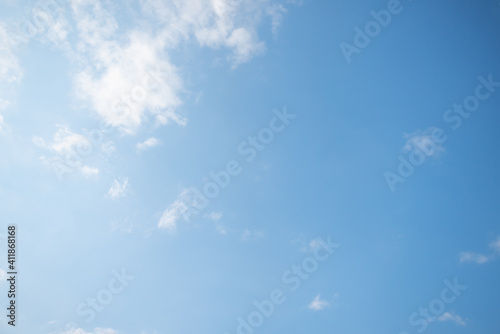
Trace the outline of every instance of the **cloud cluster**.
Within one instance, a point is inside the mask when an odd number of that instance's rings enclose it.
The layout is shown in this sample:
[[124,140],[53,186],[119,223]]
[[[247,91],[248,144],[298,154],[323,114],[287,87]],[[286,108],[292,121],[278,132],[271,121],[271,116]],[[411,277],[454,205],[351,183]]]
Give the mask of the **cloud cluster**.
[[78,70],[74,77],[76,94],[85,105],[95,111],[102,119],[126,133],[135,133],[144,122],[150,121],[157,125],[162,125],[172,121],[180,125],[186,124],[186,119],[179,114],[178,109],[182,104],[182,94],[185,89],[180,70],[169,60],[169,53],[181,43],[190,43],[193,39],[199,46],[214,49],[227,49],[231,52],[227,58],[233,68],[238,66],[265,52],[265,44],[257,37],[257,27],[264,16],[269,15],[272,20],[272,28],[275,33],[282,21],[286,8],[270,1],[200,0],[176,0],[167,2],[158,0],[140,1],[141,15],[135,28],[128,30],[119,25],[113,10],[98,0],[80,0],[71,2],[71,9],[76,26],[79,41],[69,54],[77,61]]
[[[132,11],[129,7],[100,0],[75,0],[62,7],[53,8],[47,14],[35,5],[30,14],[34,17],[43,17],[45,21],[33,27],[39,40],[46,43],[52,43],[64,52],[70,60],[73,94],[80,108],[86,109],[93,115],[122,134],[135,134],[145,126],[152,128],[172,123],[184,126],[188,121],[182,114],[183,95],[187,92],[183,78],[183,71],[171,61],[170,55],[182,44],[221,51],[233,69],[265,52],[265,43],[258,38],[257,29],[263,20],[269,20],[275,35],[282,22],[287,9],[284,4],[269,0],[175,0],[171,1],[151,0],[138,1],[136,10]],[[23,74],[12,44],[0,43],[7,46],[0,49],[0,78],[4,81],[19,81]],[[84,139],[59,128],[53,137],[64,137],[64,142],[48,145],[52,151],[59,153],[67,147],[76,145]],[[139,152],[162,143],[155,137],[135,146]],[[79,170],[86,176],[97,175],[96,168],[79,166]],[[9,36],[5,26],[0,23],[0,41],[8,41]],[[61,165],[60,159],[41,157],[45,165]],[[0,114],[0,131],[4,130],[6,126]],[[9,102],[0,99],[0,109]],[[124,21],[121,17],[127,17],[129,21]]]
[[80,172],[86,177],[98,175],[100,170],[97,168],[88,166],[83,164],[83,158],[91,154],[93,147],[93,143],[85,135],[73,132],[69,127],[62,125],[56,125],[57,129],[53,136],[52,140],[48,141],[38,136],[33,136],[32,139],[33,144],[39,148],[46,150],[58,156],[56,157],[48,158],[44,156],[41,156],[42,163],[48,166],[53,166],[54,163],[61,162],[65,162],[67,168],[71,168]]

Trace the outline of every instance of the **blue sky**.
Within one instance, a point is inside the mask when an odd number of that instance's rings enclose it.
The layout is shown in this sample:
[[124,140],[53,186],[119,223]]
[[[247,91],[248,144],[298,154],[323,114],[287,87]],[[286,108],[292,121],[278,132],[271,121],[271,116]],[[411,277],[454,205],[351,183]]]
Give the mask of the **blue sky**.
[[[15,224],[18,230],[17,326],[10,326],[3,314],[0,333],[92,334],[245,333],[497,333],[500,329],[498,276],[500,272],[500,219],[497,208],[500,158],[497,153],[500,95],[500,4],[496,1],[417,1],[171,0],[111,1],[97,0],[17,1],[5,0],[0,3],[0,237],[2,253],[6,254],[7,226]],[[0,262],[1,308],[7,308],[7,262]]]

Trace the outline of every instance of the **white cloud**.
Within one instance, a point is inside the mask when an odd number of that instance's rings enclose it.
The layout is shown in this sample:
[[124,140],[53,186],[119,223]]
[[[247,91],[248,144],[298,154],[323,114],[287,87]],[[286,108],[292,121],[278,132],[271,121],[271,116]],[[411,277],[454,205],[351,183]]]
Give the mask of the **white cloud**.
[[92,331],[91,332],[87,332],[84,330],[80,328],[75,328],[61,332],[58,333],[61,334],[119,334],[119,332],[113,329],[109,328],[96,328]]
[[156,146],[161,145],[161,141],[159,139],[152,137],[143,142],[139,143],[136,144],[136,148],[140,151],[143,151]]
[[318,294],[308,306],[310,310],[318,311],[322,310],[326,307],[330,305],[329,304],[327,301],[323,300],[320,299],[320,294]]
[[111,187],[108,192],[108,197],[109,197],[114,200],[116,200],[120,198],[125,196],[127,191],[128,185],[128,178],[126,178],[121,182],[115,179],[113,182],[113,184]]
[[495,241],[490,244],[490,248],[494,250],[496,253],[500,255],[500,237],[498,237],[496,241]]
[[187,210],[187,206],[185,202],[181,199],[177,199],[164,211],[158,223],[158,228],[162,229],[166,229],[168,232],[172,233],[176,230],[177,226],[177,222]]
[[[98,145],[93,139],[82,134],[73,132],[69,127],[62,125],[56,125],[57,129],[51,140],[46,140],[38,136],[33,136],[32,141],[35,146],[48,151],[57,155],[56,157],[49,157],[41,156],[40,159],[45,166],[52,167],[59,165],[66,170],[72,172],[77,171],[86,177],[99,174],[99,169],[95,167],[91,167],[83,164],[84,160],[92,154],[97,149],[96,145]],[[109,141],[98,146],[102,152],[110,154],[114,149],[113,142]]]
[[7,274],[4,270],[0,269],[0,282],[2,282],[6,280],[7,278]]
[[461,252],[459,257],[460,263],[472,263],[481,264],[485,263],[489,261],[489,257],[486,256],[482,254],[479,254],[471,252]]
[[245,63],[251,60],[254,56],[263,54],[265,51],[265,45],[263,42],[259,42],[254,32],[248,30],[244,28],[238,28],[231,33],[226,42],[229,47],[233,48],[233,56],[229,59],[232,59],[234,68],[241,64]]
[[428,156],[436,157],[445,151],[444,147],[433,139],[433,132],[438,130],[434,127],[430,127],[423,131],[419,130],[413,133],[404,135],[407,140],[403,148],[403,152],[410,152],[414,151],[419,150],[423,152]]
[[95,329],[94,330],[94,334],[118,334],[118,331],[114,330],[110,328],[97,328]]
[[105,153],[109,154],[115,151],[115,149],[114,145],[112,141],[110,141],[103,143],[101,146],[101,150]]
[[222,212],[211,212],[210,214],[206,214],[205,213],[204,218],[208,218],[214,221],[217,221],[221,219],[222,217]]
[[6,125],[3,119],[3,117],[0,113],[0,134],[5,132],[6,130]]
[[177,226],[177,222],[182,218],[185,222],[189,221],[191,213],[199,213],[195,208],[197,205],[199,208],[199,198],[193,190],[189,188],[184,188],[178,195],[175,201],[171,203],[163,213],[158,223],[157,227],[160,229],[165,229],[169,232],[172,233],[176,230]]
[[81,167],[81,171],[83,175],[87,177],[94,176],[98,175],[99,174],[99,170],[98,168],[94,168],[84,165],[86,166]]
[[54,152],[60,155],[65,155],[72,154],[80,150],[85,151],[90,150],[92,144],[84,135],[75,133],[70,130],[67,126],[60,125],[56,125],[58,129],[53,136],[52,142],[48,143],[42,138],[38,136],[33,136],[32,140],[34,144],[38,147],[46,149]]
[[60,165],[69,171],[79,171],[86,177],[98,174],[98,169],[87,166],[82,164],[84,157],[88,156],[94,149],[93,145],[84,135],[72,132],[67,126],[57,125],[57,129],[51,141],[47,141],[38,136],[33,136],[32,139],[33,144],[39,148],[44,149],[59,156],[48,158],[44,156],[39,157],[44,165],[54,168],[55,165]]
[[438,316],[438,321],[444,322],[447,321],[451,321],[455,323],[456,325],[465,326],[466,324],[466,322],[461,316],[447,312],[446,312],[439,317]]
[[250,229],[245,229],[242,234],[241,238],[243,241],[258,240],[263,238],[267,235],[266,234],[265,230],[260,229],[252,231],[248,230]]
[[135,30],[119,34],[119,27],[111,11],[106,9],[99,0],[82,0],[73,2],[71,6],[80,39],[76,51],[78,62],[80,69],[74,77],[77,96],[97,113],[103,120],[127,133],[135,133],[144,122],[151,120],[159,124],[165,124],[171,121],[183,125],[187,122],[173,110],[181,104],[179,94],[183,85],[175,67],[168,60],[168,56],[164,51],[166,45],[163,36],[155,36],[145,31]]
[[281,25],[284,18],[284,14],[288,11],[287,10],[282,4],[273,4],[267,8],[266,12],[271,18],[271,23],[273,35],[277,36],[278,30]]

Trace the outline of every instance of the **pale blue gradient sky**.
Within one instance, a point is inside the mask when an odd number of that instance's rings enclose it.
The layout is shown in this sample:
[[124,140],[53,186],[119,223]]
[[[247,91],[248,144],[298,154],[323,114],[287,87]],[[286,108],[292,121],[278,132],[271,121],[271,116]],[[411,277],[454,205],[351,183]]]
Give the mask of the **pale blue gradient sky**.
[[[254,333],[418,333],[408,318],[440,296],[446,279],[468,286],[426,329],[425,333],[494,333],[500,331],[498,276],[500,272],[498,193],[500,159],[496,148],[500,140],[500,87],[455,131],[442,117],[445,111],[474,93],[480,76],[500,82],[500,6],[497,1],[401,1],[402,13],[393,16],[390,24],[348,63],[338,44],[353,43],[355,26],[362,27],[373,18],[369,11],[387,9],[387,1],[163,1],[123,1],[82,0],[63,2],[43,30],[20,45],[10,43],[23,19],[31,19],[38,8],[35,1],[0,2],[0,148],[0,232],[5,234],[8,224],[19,225],[19,327],[12,329],[0,320],[1,333],[130,334],[237,333],[237,319],[254,311],[253,301],[267,299],[274,288],[286,291],[286,300]],[[441,128],[448,137],[438,150],[392,193],[384,177],[385,171],[397,172],[399,156],[408,157],[405,145],[432,128]],[[212,172],[223,170],[232,159],[243,169],[199,214],[186,223],[177,207],[191,203],[182,193],[190,187],[202,188]],[[293,293],[281,279],[284,272],[313,253],[316,238],[328,238],[342,245]],[[258,133],[284,108],[296,117],[250,163],[238,151],[239,144]],[[90,323],[76,311],[78,306],[108,287],[114,271],[124,269],[135,277]],[[84,141],[85,133],[107,123],[114,129],[60,180],[50,166]],[[161,73],[158,83],[128,115],[116,114],[111,105],[123,94],[135,93],[158,67]],[[323,309],[308,307],[319,294]],[[69,322],[78,324],[73,330],[64,331]],[[168,215],[169,228],[158,224]],[[3,291],[0,306],[8,303]]]

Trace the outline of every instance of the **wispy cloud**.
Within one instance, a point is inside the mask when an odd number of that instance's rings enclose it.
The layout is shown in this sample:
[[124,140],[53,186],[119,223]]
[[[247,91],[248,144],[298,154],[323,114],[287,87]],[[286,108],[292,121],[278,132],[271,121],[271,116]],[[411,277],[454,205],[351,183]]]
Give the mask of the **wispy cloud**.
[[259,229],[251,231],[252,230],[246,229],[242,232],[241,239],[244,241],[255,241],[263,238],[267,235],[266,234],[265,230]]
[[[81,134],[73,132],[69,127],[62,125],[56,125],[57,129],[53,136],[52,140],[48,141],[38,136],[33,136],[32,139],[33,144],[37,147],[57,155],[59,157],[49,157],[41,156],[40,158],[43,164],[50,167],[57,161],[65,162],[68,170],[71,166],[71,170],[80,172],[85,177],[95,176],[99,174],[99,169],[96,167],[91,167],[87,165],[83,165],[84,158],[92,153],[95,149],[93,143],[85,136]],[[101,149],[103,149],[103,145],[101,145]]]
[[205,214],[203,217],[211,220],[215,222],[215,230],[218,234],[225,235],[227,234],[227,230],[226,229],[223,225],[218,222],[222,217],[222,212],[212,212],[209,214]]
[[125,196],[128,189],[128,178],[126,178],[121,182],[115,179],[111,187],[108,192],[108,197],[109,197],[114,200],[116,200],[120,198]]
[[288,11],[287,10],[282,4],[273,4],[267,8],[266,12],[271,18],[272,34],[276,37],[278,30],[282,23],[284,18],[284,14]]
[[187,206],[183,200],[177,199],[171,204],[169,206],[163,213],[158,223],[158,228],[167,230],[167,232],[171,233],[175,232],[177,226],[177,222],[187,210]]
[[60,155],[66,155],[71,154],[80,150],[88,150],[92,144],[84,135],[73,132],[69,127],[62,125],[56,125],[57,129],[53,136],[52,142],[47,142],[42,138],[38,136],[33,136],[32,141],[37,147],[45,149],[51,151]]
[[61,332],[57,333],[60,334],[119,334],[119,332],[113,329],[109,328],[96,328],[90,332],[88,332],[80,328],[75,328],[73,329],[68,330]]
[[190,218],[190,213],[198,212],[195,208],[199,200],[199,198],[193,190],[189,188],[185,188],[179,193],[177,197],[167,208],[163,213],[158,223],[157,227],[160,229],[164,229],[171,233],[176,230],[178,221],[182,218],[185,222],[189,222]]
[[460,263],[468,263],[483,264],[493,260],[500,255],[500,235],[495,241],[490,243],[489,248],[493,251],[488,255],[468,251],[459,253],[459,259]]
[[84,176],[88,177],[95,176],[99,174],[99,169],[97,168],[90,167],[86,165],[81,167],[81,172]]
[[227,232],[226,228],[222,225],[218,223],[216,223],[216,232],[222,235],[226,235],[227,233]]
[[16,54],[15,47],[11,39],[11,33],[6,29],[6,25],[1,21],[0,22],[0,83],[8,83],[8,84],[20,81],[23,75],[23,72],[19,64],[19,60]]
[[264,42],[259,42],[254,31],[249,30],[245,28],[238,28],[232,32],[230,36],[226,39],[226,45],[233,49],[233,54],[231,58],[233,63],[232,67],[235,68],[239,65],[247,62],[251,60],[255,56],[263,54],[266,50]]
[[318,294],[308,306],[308,308],[315,311],[319,311],[324,309],[325,307],[329,306],[329,303],[327,301],[323,300],[320,299],[320,294]]
[[231,50],[231,54],[227,57],[233,68],[249,61],[256,56],[263,54],[266,48],[264,42],[260,41],[257,35],[257,29],[262,17],[266,14],[273,16],[273,26],[276,30],[281,22],[280,12],[281,8],[267,0],[262,1],[216,0],[211,1],[197,0],[166,2],[159,0],[150,0],[143,5],[143,10],[148,13],[156,20],[165,24],[165,28],[162,34],[174,45],[193,36],[201,46],[206,46],[214,49],[227,48]]
[[500,235],[496,240],[492,242],[488,245],[492,252],[487,255],[478,253],[470,252],[461,252],[459,255],[459,259],[460,263],[468,263],[483,264],[493,260],[500,255]]
[[0,134],[5,133],[6,129],[6,125],[4,121],[3,117],[0,113]]
[[80,100],[95,110],[107,123],[120,129],[125,133],[135,133],[145,121],[152,120],[158,124],[167,124],[170,120],[182,125],[186,122],[173,110],[181,104],[179,96],[183,83],[175,66],[168,61],[168,55],[165,51],[166,41],[161,35],[154,35],[147,30],[136,29],[124,32],[119,26],[112,10],[98,0],[72,2],[71,7],[80,41],[74,51],[79,69],[74,77],[76,93]]
[[460,316],[456,314],[447,312],[446,312],[442,314],[437,320],[442,322],[451,321],[460,326],[464,326],[466,325],[466,321]]
[[159,139],[152,137],[140,143],[137,143],[136,146],[137,150],[142,151],[146,150],[153,147],[161,145],[161,141]]
[[483,264],[489,261],[491,258],[488,256],[471,252],[461,252],[459,256],[460,263],[470,263]]
[[409,152],[417,150],[423,151],[427,156],[431,156],[436,157],[445,151],[444,147],[440,144],[433,140],[433,133],[437,129],[433,127],[430,127],[424,131],[418,130],[412,133],[408,134],[404,136],[407,140],[403,148],[403,152]]
[[9,106],[10,102],[11,101],[5,100],[0,98],[0,111],[3,110]]

